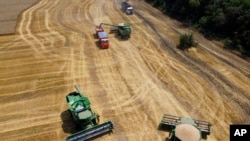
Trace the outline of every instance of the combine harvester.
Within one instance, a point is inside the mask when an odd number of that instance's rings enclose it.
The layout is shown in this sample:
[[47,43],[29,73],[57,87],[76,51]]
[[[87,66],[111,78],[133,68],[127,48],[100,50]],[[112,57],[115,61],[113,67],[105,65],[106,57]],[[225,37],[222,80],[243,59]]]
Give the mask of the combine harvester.
[[105,23],[101,23],[98,28],[99,28],[99,30],[103,29],[102,25],[105,25],[113,27],[110,29],[111,34],[112,32],[116,32],[121,38],[130,38],[131,33],[131,29],[129,24],[127,23],[119,23],[118,25],[114,25]]
[[185,118],[169,115],[164,114],[164,115],[160,124],[160,128],[166,130],[170,132],[168,139],[168,141],[201,141],[202,138],[207,138],[207,134],[208,136],[210,133],[210,129],[211,125],[210,123],[205,121],[195,120],[187,118]]
[[102,27],[96,26],[95,32],[96,30],[96,36],[98,37],[99,41],[98,41],[100,46],[102,49],[106,49],[109,48],[109,43],[108,36],[106,32],[104,32],[104,29]]
[[113,123],[110,121],[103,123],[98,125],[99,121],[99,115],[98,115],[92,111],[90,106],[90,102],[87,97],[84,97],[77,85],[75,87],[77,91],[78,92],[73,92],[67,95],[66,98],[66,102],[67,100],[69,110],[73,118],[77,128],[79,128],[83,130],[67,137],[65,141],[85,141],[90,139],[112,131],[113,127]]

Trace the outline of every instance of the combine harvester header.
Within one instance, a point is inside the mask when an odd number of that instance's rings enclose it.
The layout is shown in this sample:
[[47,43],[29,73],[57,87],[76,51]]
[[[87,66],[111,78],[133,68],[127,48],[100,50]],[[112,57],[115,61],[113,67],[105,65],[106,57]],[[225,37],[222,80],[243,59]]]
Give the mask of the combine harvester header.
[[111,121],[107,121],[109,122],[106,122],[100,125],[97,125],[89,129],[84,130],[76,133],[72,135],[67,137],[66,140],[67,141],[85,141],[98,136],[111,131],[113,129],[113,125]]
[[67,100],[69,110],[73,118],[77,128],[78,127],[83,130],[81,131],[76,133],[67,137],[66,136],[66,141],[84,141],[101,135],[105,133],[111,132],[113,128],[113,123],[110,121],[103,123],[98,125],[99,121],[99,115],[95,113],[91,110],[90,103],[90,102],[87,97],[84,97],[80,90],[78,86],[76,85],[75,87],[77,91],[78,92],[73,92],[68,94],[66,97],[66,102]]

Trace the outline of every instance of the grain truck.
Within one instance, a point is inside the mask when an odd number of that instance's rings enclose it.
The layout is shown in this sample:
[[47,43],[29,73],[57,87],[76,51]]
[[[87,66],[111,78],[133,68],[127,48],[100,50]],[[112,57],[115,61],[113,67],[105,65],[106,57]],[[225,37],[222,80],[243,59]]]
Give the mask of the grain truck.
[[96,26],[96,35],[98,39],[98,42],[100,46],[100,48],[105,49],[109,48],[109,41],[108,36],[106,32],[104,32],[104,29],[102,27]]
[[123,10],[126,14],[131,15],[134,13],[134,8],[126,2],[123,2],[121,3],[122,7]]

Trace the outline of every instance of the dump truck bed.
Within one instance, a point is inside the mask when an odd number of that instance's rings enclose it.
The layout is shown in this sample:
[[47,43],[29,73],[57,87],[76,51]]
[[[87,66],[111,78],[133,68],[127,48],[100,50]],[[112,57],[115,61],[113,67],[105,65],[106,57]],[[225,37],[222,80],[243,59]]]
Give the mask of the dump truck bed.
[[108,38],[107,33],[105,32],[98,32],[98,36],[100,39],[107,38]]

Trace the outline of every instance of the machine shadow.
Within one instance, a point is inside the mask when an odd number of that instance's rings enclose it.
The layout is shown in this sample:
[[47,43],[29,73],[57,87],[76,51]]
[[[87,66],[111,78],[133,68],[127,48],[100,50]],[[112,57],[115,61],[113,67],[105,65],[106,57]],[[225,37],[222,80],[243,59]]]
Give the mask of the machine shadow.
[[96,33],[93,33],[93,38],[97,40],[98,40],[98,37]]
[[62,128],[64,132],[64,133],[68,133],[72,134],[77,132],[77,130],[75,126],[75,124],[73,118],[70,113],[69,110],[66,110],[62,112],[61,115],[61,119],[63,123],[62,124]]

